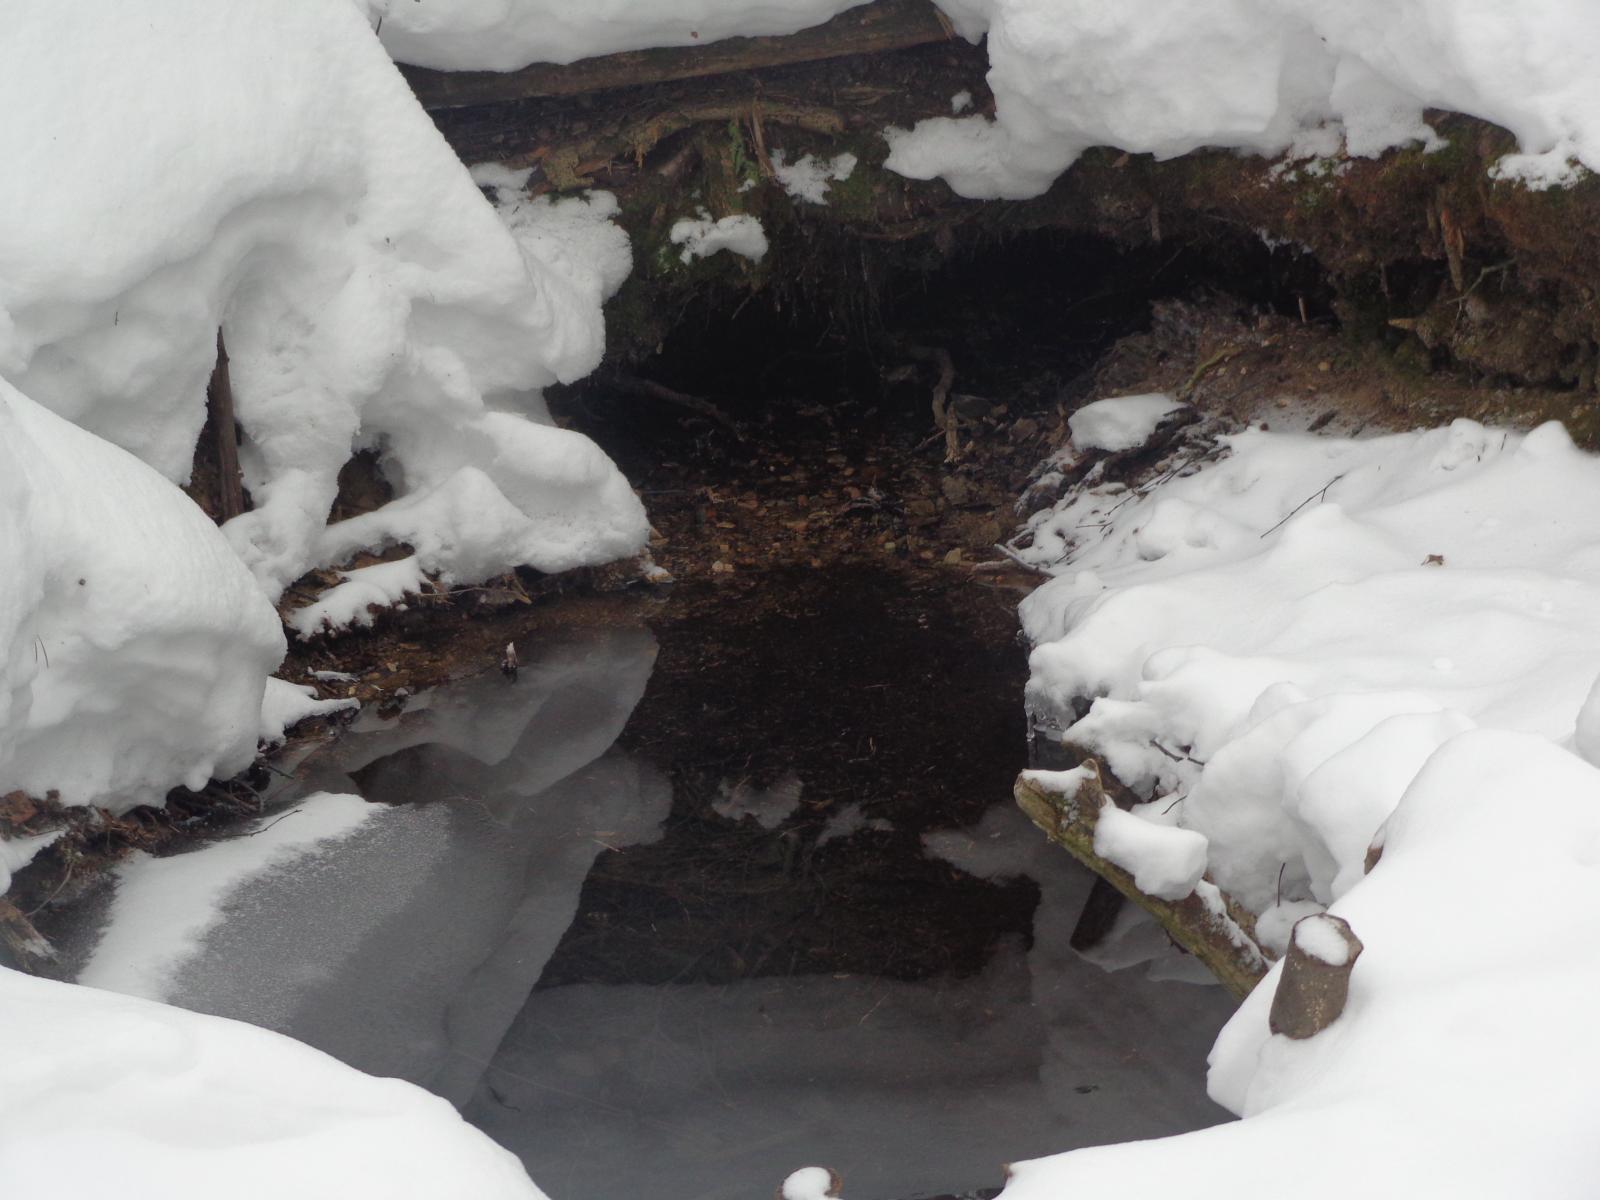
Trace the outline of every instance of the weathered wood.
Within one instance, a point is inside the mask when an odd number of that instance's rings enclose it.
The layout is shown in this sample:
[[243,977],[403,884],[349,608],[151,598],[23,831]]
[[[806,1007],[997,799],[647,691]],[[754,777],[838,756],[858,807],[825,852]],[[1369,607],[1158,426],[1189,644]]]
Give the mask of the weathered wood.
[[1364,947],[1345,920],[1323,912],[1296,922],[1269,1014],[1269,1031],[1295,1039],[1310,1038],[1328,1027],[1344,1012],[1351,972]]
[[32,974],[42,974],[56,957],[53,947],[35,928],[30,919],[9,900],[0,897],[0,942],[8,949],[15,966],[22,971]]
[[568,65],[536,64],[512,72],[449,72],[409,66],[401,69],[424,108],[434,110],[523,99],[579,95],[616,88],[646,85],[810,62],[845,56],[893,51],[946,40],[954,36],[949,23],[929,0],[880,0],[845,12],[822,25],[787,36],[732,38],[705,46],[632,51],[586,59]]
[[236,424],[228,358],[222,331],[219,327],[217,334],[217,359],[207,390],[208,414],[214,433],[219,475],[218,496],[220,523],[224,523],[244,512],[243,486],[239,467]]
[[1095,761],[1085,761],[1085,776],[1074,788],[1055,790],[1028,771],[1018,776],[1013,792],[1018,805],[1048,836],[1127,897],[1148,911],[1177,943],[1200,960],[1233,995],[1243,998],[1266,973],[1268,962],[1246,928],[1249,918],[1206,879],[1188,897],[1170,902],[1141,892],[1131,874],[1095,853],[1094,842],[1100,811],[1109,802]]

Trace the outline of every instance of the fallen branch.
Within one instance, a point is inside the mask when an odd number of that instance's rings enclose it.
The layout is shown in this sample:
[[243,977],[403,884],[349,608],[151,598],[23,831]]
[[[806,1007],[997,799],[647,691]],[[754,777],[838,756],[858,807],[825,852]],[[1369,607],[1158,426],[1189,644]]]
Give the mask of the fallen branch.
[[1097,764],[1091,759],[1082,764],[1089,769],[1086,777],[1080,776],[1073,788],[1057,790],[1049,785],[1049,773],[1023,772],[1014,785],[1015,801],[1043,832],[1100,877],[1150,913],[1177,944],[1200,960],[1233,995],[1243,998],[1266,973],[1268,962],[1249,932],[1250,918],[1205,879],[1192,894],[1178,901],[1167,901],[1144,893],[1137,887],[1131,874],[1094,852],[1095,832],[1102,807],[1108,802]]
[[719,423],[742,439],[743,435],[734,421],[715,405],[700,397],[681,392],[654,381],[635,376],[626,375],[613,377],[610,383],[619,390],[681,407]]

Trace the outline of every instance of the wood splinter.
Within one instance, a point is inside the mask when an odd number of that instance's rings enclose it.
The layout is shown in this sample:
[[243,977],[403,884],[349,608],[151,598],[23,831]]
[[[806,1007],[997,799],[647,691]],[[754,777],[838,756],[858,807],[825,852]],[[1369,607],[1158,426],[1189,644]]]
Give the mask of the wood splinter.
[[1269,1031],[1299,1040],[1313,1037],[1337,1020],[1346,1006],[1351,970],[1365,947],[1344,919],[1323,913],[1303,918],[1295,925],[1269,1015]]

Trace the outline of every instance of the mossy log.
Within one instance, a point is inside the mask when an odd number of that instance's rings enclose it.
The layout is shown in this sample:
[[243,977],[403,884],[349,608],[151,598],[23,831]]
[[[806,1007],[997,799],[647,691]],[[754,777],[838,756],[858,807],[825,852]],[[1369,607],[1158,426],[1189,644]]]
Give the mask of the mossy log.
[[1231,993],[1240,998],[1249,993],[1265,974],[1269,963],[1247,930],[1249,918],[1206,879],[1183,900],[1167,901],[1146,894],[1137,887],[1131,874],[1094,852],[1095,832],[1101,810],[1109,802],[1095,761],[1086,760],[1083,775],[1070,788],[1052,788],[1049,773],[1023,772],[1013,788],[1016,802],[1044,833],[1104,880],[1149,912],[1178,944],[1201,961]]

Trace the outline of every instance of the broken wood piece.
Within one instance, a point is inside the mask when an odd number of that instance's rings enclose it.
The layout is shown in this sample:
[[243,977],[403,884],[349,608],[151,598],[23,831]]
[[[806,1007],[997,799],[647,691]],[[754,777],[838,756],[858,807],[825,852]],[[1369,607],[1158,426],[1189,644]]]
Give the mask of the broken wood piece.
[[1332,1024],[1343,1013],[1348,997],[1349,979],[1355,963],[1365,947],[1345,920],[1324,912],[1303,918],[1294,927],[1269,1015],[1269,1031],[1295,1039],[1310,1038]]
[[930,362],[936,365],[938,373],[933,390],[931,404],[935,426],[943,431],[946,445],[946,463],[953,463],[959,459],[959,439],[957,429],[957,412],[949,400],[955,377],[953,361],[948,351],[941,347],[933,348],[913,345],[907,347],[907,353],[920,362]]
[[1041,830],[1091,870],[1152,915],[1176,943],[1199,959],[1233,995],[1243,998],[1265,974],[1268,962],[1245,927],[1249,920],[1211,882],[1203,880],[1190,895],[1172,902],[1142,893],[1130,873],[1094,852],[1095,832],[1102,807],[1109,803],[1096,761],[1089,759],[1081,767],[1065,772],[1025,771],[1019,775],[1013,789],[1016,802]]
[[236,423],[228,357],[223,332],[219,326],[216,339],[217,357],[207,390],[208,416],[213,429],[218,463],[219,482],[218,487],[219,525],[245,512],[242,481],[239,467]]
[[45,968],[55,960],[56,954],[49,941],[40,934],[27,916],[9,900],[0,897],[0,940],[8,950],[15,966],[26,973],[36,975],[45,974]]
[[947,21],[929,0],[880,0],[842,13],[826,23],[785,36],[730,38],[710,45],[625,52],[591,58],[564,65],[538,63],[511,72],[450,72],[403,65],[401,70],[424,108],[433,110],[544,97],[574,96],[616,88],[642,86],[859,55],[869,55],[951,40],[953,34]]

